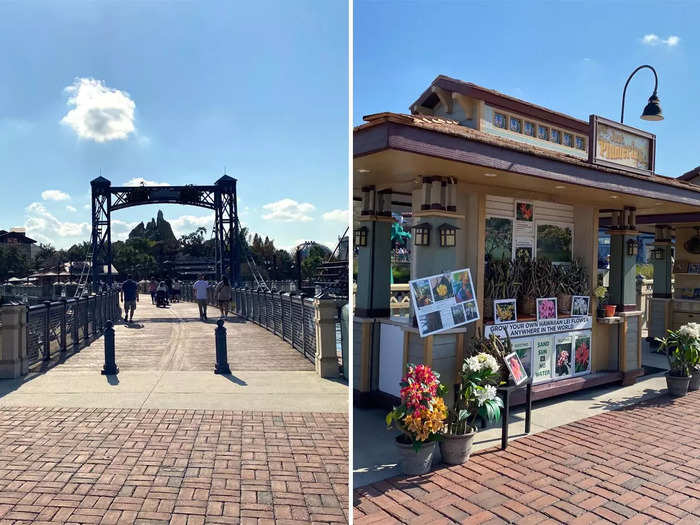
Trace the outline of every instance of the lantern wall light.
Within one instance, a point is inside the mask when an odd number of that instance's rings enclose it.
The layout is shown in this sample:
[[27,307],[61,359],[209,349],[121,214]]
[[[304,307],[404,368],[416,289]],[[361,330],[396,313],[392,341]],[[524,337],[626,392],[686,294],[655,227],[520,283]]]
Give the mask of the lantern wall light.
[[665,252],[664,248],[657,248],[653,250],[653,255],[655,260],[663,260],[665,257]]
[[368,229],[364,226],[359,228],[354,231],[354,236],[355,246],[362,247],[367,247],[367,235]]
[[430,243],[430,231],[432,227],[429,223],[421,223],[413,226],[414,234],[414,244],[417,246],[428,246]]
[[456,230],[459,229],[455,226],[447,223],[444,223],[438,227],[440,244],[441,247],[456,247]]
[[638,253],[638,243],[636,239],[629,239],[627,242],[627,255],[630,256],[636,256]]

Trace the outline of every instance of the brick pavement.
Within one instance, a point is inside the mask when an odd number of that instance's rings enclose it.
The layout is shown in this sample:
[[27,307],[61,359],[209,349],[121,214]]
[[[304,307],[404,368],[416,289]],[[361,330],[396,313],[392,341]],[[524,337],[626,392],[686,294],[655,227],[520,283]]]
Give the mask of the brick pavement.
[[348,420],[345,414],[162,410],[35,408],[1,408],[0,413],[0,523],[167,523],[182,524],[219,523],[306,523],[347,523],[348,501]]
[[607,412],[511,442],[507,450],[490,449],[476,453],[464,465],[448,467],[441,464],[428,475],[409,478],[394,478],[357,489],[354,498],[354,524],[405,523],[533,524],[658,523],[700,524],[700,390],[676,401],[666,396],[618,410]]
[[[215,361],[215,347],[214,332],[219,310],[209,306],[209,322],[201,322],[198,317],[198,306],[194,303],[176,303],[167,308],[157,308],[151,304],[150,296],[141,294],[132,325],[128,326],[121,322],[115,323],[115,347],[117,364],[121,370],[144,370],[211,371]],[[314,365],[288,343],[255,323],[236,318],[226,322],[228,357],[231,370],[270,370],[281,371],[314,370]],[[63,370],[70,371],[100,370],[104,361],[104,338],[100,337],[78,353],[71,356],[59,365]]]

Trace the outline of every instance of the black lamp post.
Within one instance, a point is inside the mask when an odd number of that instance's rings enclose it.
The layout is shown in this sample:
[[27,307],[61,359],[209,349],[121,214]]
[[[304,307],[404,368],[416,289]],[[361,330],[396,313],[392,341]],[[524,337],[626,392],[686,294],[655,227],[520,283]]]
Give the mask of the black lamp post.
[[640,118],[644,120],[653,121],[659,121],[664,119],[659,99],[657,95],[658,81],[658,77],[654,68],[649,65],[643,65],[636,68],[628,78],[624,87],[622,100],[621,119],[622,124],[624,121],[624,113],[626,89],[631,79],[640,69],[647,68],[653,72],[655,79],[655,85],[653,93],[649,98],[649,102],[644,109]]

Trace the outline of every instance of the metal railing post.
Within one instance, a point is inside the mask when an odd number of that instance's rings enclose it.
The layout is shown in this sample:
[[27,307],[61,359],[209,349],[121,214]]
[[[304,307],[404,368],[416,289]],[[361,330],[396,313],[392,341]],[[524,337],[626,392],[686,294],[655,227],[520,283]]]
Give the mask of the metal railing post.
[[45,322],[44,327],[44,355],[43,360],[47,362],[50,358],[50,307],[51,301],[44,301],[44,305],[46,310]]
[[217,322],[217,327],[215,330],[216,361],[214,372],[216,374],[231,374],[231,373],[227,358],[227,351],[226,330],[223,319],[219,319]]
[[67,300],[65,297],[61,299],[63,306],[63,310],[61,318],[60,331],[60,351],[64,353],[67,349],[67,304]]
[[115,335],[112,320],[107,321],[104,336],[105,358],[104,366],[101,372],[102,375],[117,375],[119,371],[115,359]]
[[88,310],[89,308],[88,297],[82,299],[84,302],[84,312],[85,310],[83,329],[84,340],[87,345],[90,341],[89,334],[89,314]]
[[73,350],[78,351],[80,347],[79,340],[79,321],[80,317],[79,312],[79,300],[73,300],[73,317],[71,325],[72,337]]

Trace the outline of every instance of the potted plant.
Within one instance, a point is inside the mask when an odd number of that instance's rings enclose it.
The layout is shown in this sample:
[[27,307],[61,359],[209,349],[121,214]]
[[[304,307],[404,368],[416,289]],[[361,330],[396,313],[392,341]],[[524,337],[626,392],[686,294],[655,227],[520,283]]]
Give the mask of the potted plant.
[[670,369],[666,374],[667,384],[670,395],[676,397],[684,396],[688,391],[692,373],[698,362],[700,350],[700,332],[696,323],[683,325],[677,331],[667,330],[668,336],[662,339],[657,339],[660,344],[660,349],[665,351],[669,361]]
[[425,365],[408,365],[407,373],[400,383],[401,404],[393,409],[386,417],[387,428],[394,426],[402,433],[395,439],[399,450],[401,471],[405,474],[412,475],[425,474],[430,470],[436,442],[441,435],[447,415],[447,408],[441,396],[446,392],[446,387],[440,383],[438,374]]
[[557,278],[557,302],[559,313],[566,314],[571,314],[572,298],[575,295],[590,295],[589,280],[585,266],[580,258],[576,258],[570,264],[562,264],[555,267],[555,274]]
[[615,315],[617,306],[608,304],[609,301],[608,290],[605,286],[599,286],[594,290],[594,294],[598,300],[597,315],[599,318],[606,317],[614,317]]
[[[477,430],[475,425],[477,417],[481,416],[484,421],[491,422],[500,418],[500,409],[504,406],[501,398],[497,396],[496,386],[501,382],[501,372],[499,363],[493,355],[485,352],[480,352],[464,360],[456,393],[455,405],[449,412],[444,436],[440,443],[440,448],[443,462],[449,464],[461,464],[468,460]],[[493,334],[492,338],[497,339]]]
[[519,271],[521,278],[522,285],[520,288],[518,311],[533,317],[536,315],[536,299],[551,297],[556,294],[557,284],[557,270],[548,258],[537,258],[528,263],[524,261],[518,263],[520,267]]
[[519,264],[509,259],[499,259],[490,261],[486,266],[485,271],[484,315],[486,319],[493,319],[494,315],[493,306],[495,300],[516,298],[521,284],[519,272]]

